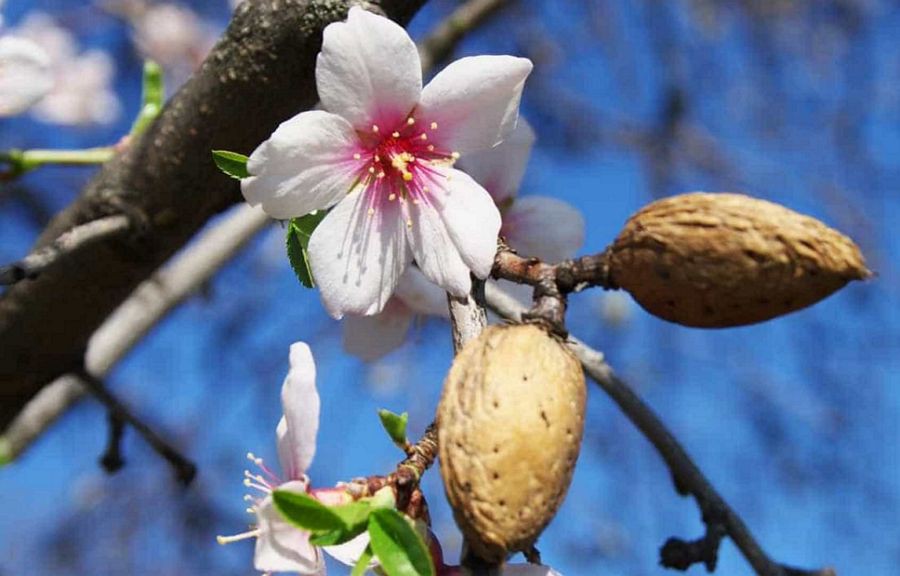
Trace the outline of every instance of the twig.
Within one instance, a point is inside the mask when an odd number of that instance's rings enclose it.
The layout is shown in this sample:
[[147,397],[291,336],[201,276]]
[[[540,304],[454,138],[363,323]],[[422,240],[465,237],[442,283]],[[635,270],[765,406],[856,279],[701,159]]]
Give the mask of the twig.
[[88,245],[124,234],[130,230],[131,226],[128,216],[122,215],[114,215],[89,222],[76,227],[58,237],[53,243],[30,254],[23,259],[8,265],[0,266],[0,285],[12,285],[24,279],[33,279],[62,258]]
[[454,352],[457,353],[469,341],[475,338],[483,331],[487,324],[487,320],[484,296],[484,281],[473,278],[471,293],[464,299],[448,297]]
[[[260,209],[243,205],[238,207],[220,223],[200,235],[198,239],[137,289],[106,321],[93,336],[88,345],[85,361],[89,371],[102,378],[171,310],[192,295],[257,234],[270,221]],[[13,460],[26,449],[71,406],[84,396],[85,391],[79,379],[67,374],[42,389],[17,416],[0,438],[0,464]]]
[[[619,379],[604,360],[603,355],[570,335],[568,345],[580,360],[587,374],[594,379],[654,446],[671,471],[679,493],[694,496],[707,526],[707,535],[701,544],[670,540],[663,549],[662,564],[667,567],[685,569],[688,565],[682,564],[685,558],[715,566],[714,554],[722,537],[717,534],[722,531],[729,536],[759,576],[834,576],[835,572],[830,568],[808,571],[784,566],[771,559],[755,539],[743,521],[716,490],[673,435],[654,412],[626,383]],[[487,285],[486,300],[489,308],[506,319],[520,321],[526,309],[496,286]],[[676,553],[682,554],[676,559]]]
[[109,431],[107,447],[100,459],[100,463],[104,470],[109,474],[113,474],[119,470],[124,466],[125,462],[122,456],[121,445],[125,429],[125,421],[116,413],[110,410],[108,413],[108,427]]
[[579,291],[590,286],[598,286],[609,289],[615,288],[609,278],[607,256],[606,252],[565,261],[555,264],[547,264],[536,258],[523,258],[501,241],[495,259],[492,277],[534,286],[534,307],[523,316],[526,320],[541,321],[554,331],[563,336],[567,334],[565,327],[565,316],[568,294]]
[[480,25],[502,8],[509,4],[510,0],[470,0],[459,7],[452,14],[442,21],[420,45],[420,57],[423,69],[427,70],[449,57],[455,47],[465,34]]
[[119,400],[108,390],[102,380],[91,374],[86,370],[81,370],[76,374],[82,381],[85,387],[106,406],[114,418],[130,425],[147,441],[149,445],[173,467],[177,479],[185,486],[189,485],[196,475],[196,466],[181,454],[150,427],[135,415]]

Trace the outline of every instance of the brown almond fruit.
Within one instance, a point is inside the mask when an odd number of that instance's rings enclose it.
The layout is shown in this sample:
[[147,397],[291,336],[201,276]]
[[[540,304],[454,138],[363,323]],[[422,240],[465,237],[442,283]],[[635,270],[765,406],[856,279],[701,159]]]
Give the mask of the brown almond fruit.
[[485,561],[500,563],[511,553],[529,549],[556,513],[568,489],[582,439],[586,394],[584,374],[580,363],[558,339],[535,325],[490,326],[476,339],[468,343],[456,358],[446,380],[437,418],[441,472],[447,496],[454,511],[454,516],[473,552]]
[[815,219],[795,212],[777,204],[739,194],[698,192],[671,197],[651,203],[632,216],[608,251],[610,281],[628,291],[645,310],[663,319],[689,326],[709,328],[730,327],[761,322],[808,306],[828,296],[852,280],[865,279],[871,275],[859,249],[849,238]]

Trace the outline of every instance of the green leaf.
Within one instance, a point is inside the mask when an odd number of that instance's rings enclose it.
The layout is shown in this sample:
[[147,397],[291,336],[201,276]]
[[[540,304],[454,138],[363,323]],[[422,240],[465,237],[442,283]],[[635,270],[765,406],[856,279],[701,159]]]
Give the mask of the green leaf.
[[379,409],[378,414],[382,425],[394,443],[403,448],[407,443],[407,433],[408,413],[397,414],[385,409]]
[[372,512],[369,519],[368,530],[371,540],[370,544],[382,567],[389,576],[434,576],[434,567],[426,545],[402,514],[392,509],[377,509]]
[[290,219],[288,226],[286,242],[288,257],[293,270],[300,281],[306,288],[313,288],[315,285],[308,259],[308,248],[310,237],[315,229],[328,212],[323,210],[318,210],[302,217]]
[[350,576],[363,576],[374,556],[371,546],[370,544],[365,549],[354,566]]
[[331,509],[309,495],[290,491],[276,490],[273,494],[273,500],[277,509],[287,521],[298,527],[314,533],[322,533],[345,529],[346,525],[342,518]]
[[360,501],[344,505],[329,507],[330,511],[340,518],[343,523],[341,528],[312,535],[310,541],[314,546],[330,546],[344,543],[354,538],[366,530],[369,515],[372,509],[369,503],[365,501]]
[[141,108],[132,126],[131,135],[141,134],[161,112],[164,102],[164,96],[165,88],[162,68],[155,61],[147,60],[144,65],[143,73],[142,100]]
[[248,157],[238,153],[224,150],[212,150],[213,158],[217,166],[221,171],[235,179],[239,179],[246,178],[250,176],[246,166]]

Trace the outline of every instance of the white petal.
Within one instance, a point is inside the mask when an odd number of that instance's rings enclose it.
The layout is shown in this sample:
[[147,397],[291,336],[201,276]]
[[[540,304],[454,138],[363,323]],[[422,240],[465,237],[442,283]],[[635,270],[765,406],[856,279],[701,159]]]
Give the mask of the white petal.
[[277,430],[278,449],[283,471],[291,480],[300,480],[306,472],[315,454],[317,433],[319,422],[320,400],[316,387],[316,369],[311,351],[305,343],[299,342],[292,345],[290,349],[290,369],[282,387],[281,396],[284,413],[284,417]]
[[310,240],[309,253],[312,272],[327,310],[334,317],[339,319],[346,313],[367,315],[377,313],[384,308],[401,275],[412,259],[406,239],[404,220],[399,202],[385,202],[373,208],[374,214],[367,213],[375,196],[360,188],[344,198],[317,227]]
[[501,204],[506,199],[515,197],[519,190],[535,138],[534,131],[524,118],[520,117],[516,128],[499,144],[493,148],[470,155],[460,162],[459,167],[485,188],[497,204]]
[[370,131],[374,124],[389,132],[406,119],[418,101],[422,90],[421,66],[415,45],[404,29],[388,19],[355,7],[350,10],[347,22],[329,24],[325,29],[322,50],[318,56],[316,72],[317,88],[320,99],[327,111],[344,116],[357,130]]
[[[258,570],[266,572],[293,572],[307,575],[324,573],[324,559],[315,547],[309,543],[309,533],[299,529],[284,520],[273,504],[271,497],[267,497],[256,509],[257,521],[260,532],[256,542],[254,557],[254,567]],[[279,487],[279,489],[290,489],[293,482]]]
[[463,154],[492,147],[500,141],[515,127],[523,84],[532,68],[532,63],[527,59],[508,56],[478,56],[463,58],[452,63],[442,71],[424,88],[416,117],[421,117],[428,122],[436,122],[438,127],[429,137],[443,148]]
[[387,354],[402,344],[406,337],[413,317],[412,311],[401,301],[395,297],[390,299],[382,312],[369,316],[349,315],[344,318],[343,331],[343,347],[349,353],[365,361],[373,361]]
[[432,191],[430,195],[421,197],[417,204],[408,204],[412,224],[408,229],[408,239],[418,266],[427,279],[453,295],[459,297],[465,297],[471,289],[470,271],[463,260],[439,212],[442,208],[442,201],[437,198],[437,194],[445,195],[437,187],[446,184],[435,181],[429,184]]
[[497,245],[497,239],[501,225],[501,217],[498,209],[488,193],[468,175],[456,169],[444,169],[444,174],[449,177],[443,190],[436,191],[435,195],[441,217],[462,259],[470,270],[479,278],[486,278],[490,273],[493,266]]
[[516,564],[514,565],[505,565],[501,571],[502,576],[563,576],[548,566],[533,564]]
[[342,198],[350,189],[362,164],[353,158],[359,147],[357,136],[352,127],[342,117],[322,111],[315,110],[301,113],[282,123],[267,141],[262,143],[250,156],[247,167],[252,176],[241,181],[241,188],[247,202],[253,205],[261,204],[264,211],[274,218],[282,219],[301,216],[318,209],[327,208]]
[[427,279],[417,267],[411,265],[401,278],[394,295],[401,300],[413,311],[419,314],[449,318],[447,295],[445,291]]
[[50,91],[54,83],[49,57],[39,45],[29,40],[10,36],[0,38],[0,117],[15,115],[25,110],[38,101]]
[[583,244],[585,231],[585,221],[580,211],[564,201],[549,197],[527,196],[515,200],[512,206],[503,216],[503,233],[511,247],[515,249],[523,256],[540,258],[549,262],[556,262],[573,257]]
[[[346,543],[334,546],[324,547],[323,550],[338,561],[349,566],[354,566],[369,544],[370,540],[368,534],[364,532]],[[368,566],[371,568],[377,565],[377,561],[372,560]]]

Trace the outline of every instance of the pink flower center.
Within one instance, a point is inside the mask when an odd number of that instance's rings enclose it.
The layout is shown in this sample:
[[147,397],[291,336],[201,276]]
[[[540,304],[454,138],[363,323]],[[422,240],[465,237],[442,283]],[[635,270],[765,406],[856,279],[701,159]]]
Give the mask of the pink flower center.
[[429,194],[429,184],[434,184],[438,178],[447,178],[436,170],[437,167],[451,167],[459,157],[458,153],[444,149],[434,142],[439,127],[437,122],[420,122],[411,116],[398,128],[388,134],[378,125],[373,125],[370,133],[360,134],[361,147],[353,155],[354,160],[363,160],[357,175],[358,182],[365,187],[371,216],[385,202],[409,202],[417,203]]

